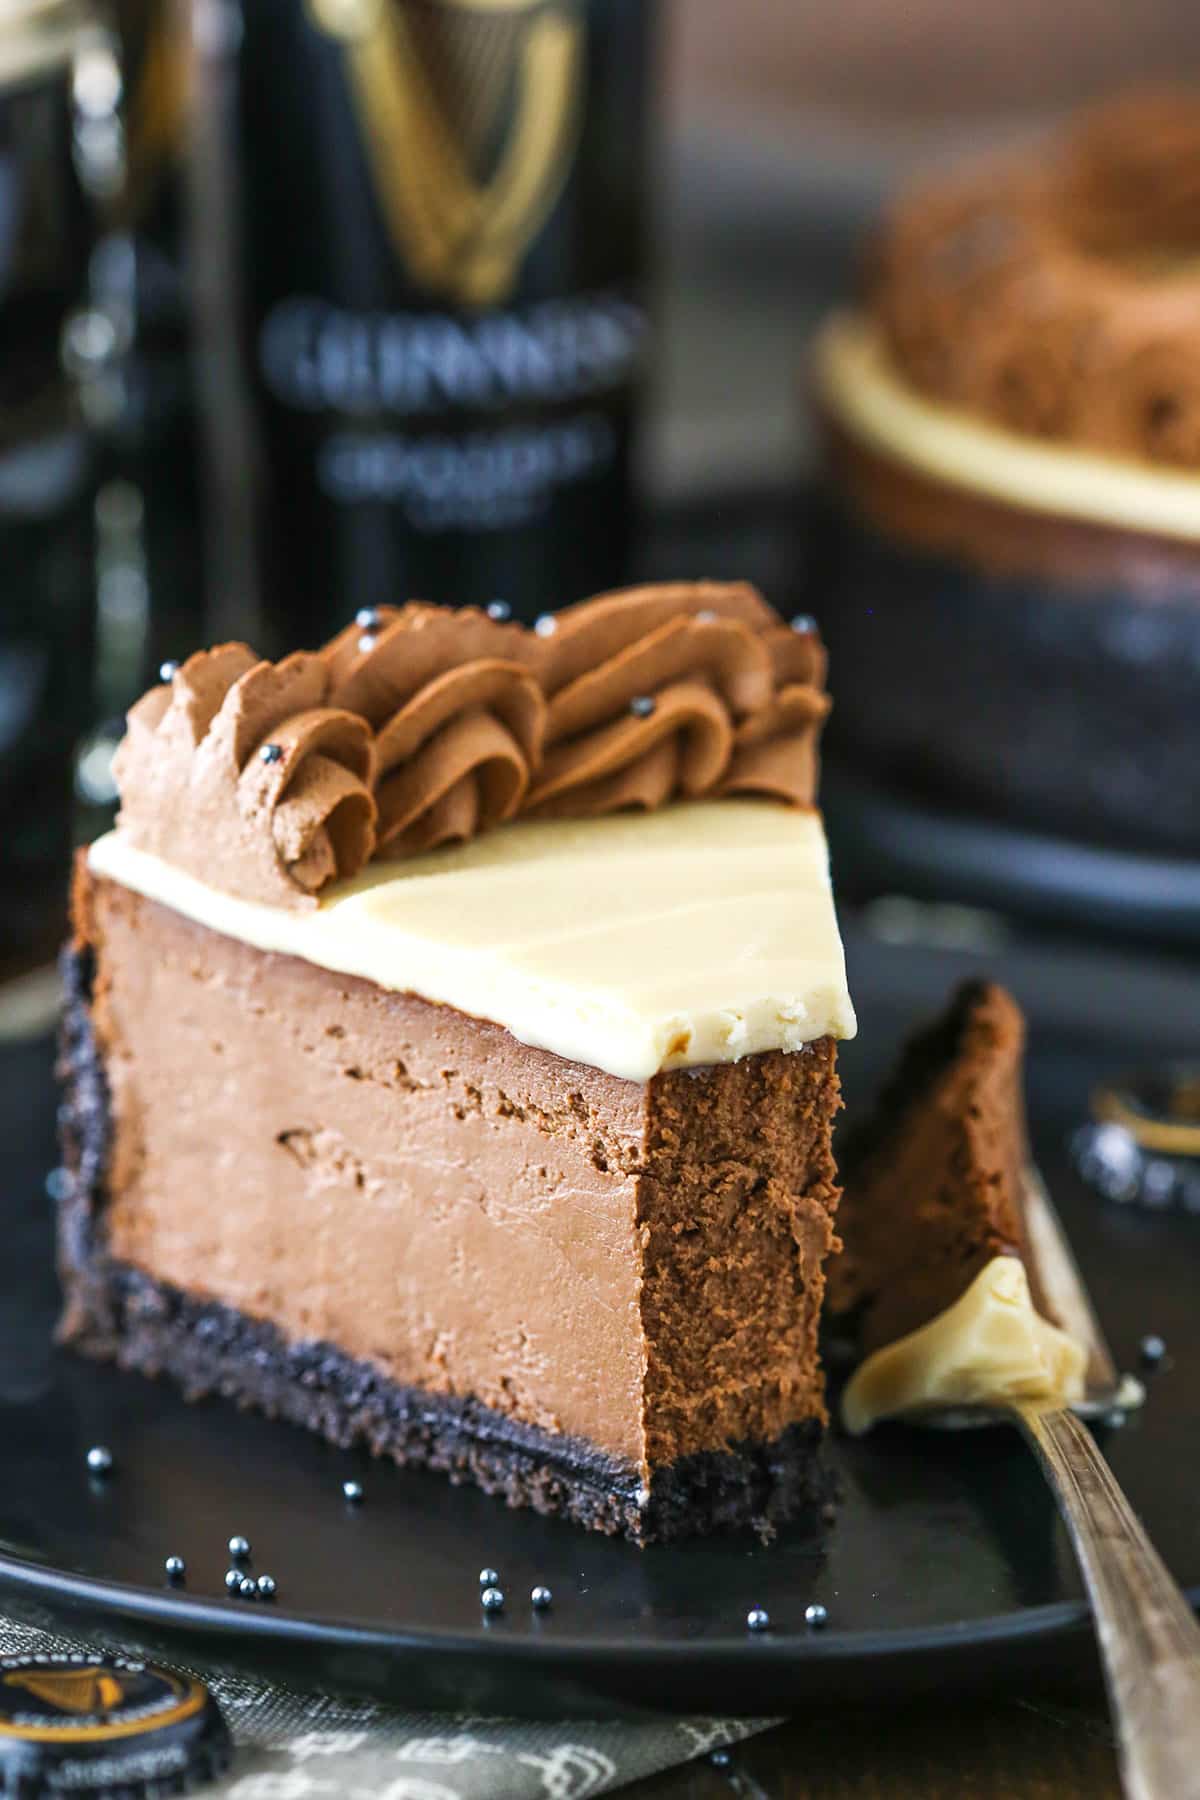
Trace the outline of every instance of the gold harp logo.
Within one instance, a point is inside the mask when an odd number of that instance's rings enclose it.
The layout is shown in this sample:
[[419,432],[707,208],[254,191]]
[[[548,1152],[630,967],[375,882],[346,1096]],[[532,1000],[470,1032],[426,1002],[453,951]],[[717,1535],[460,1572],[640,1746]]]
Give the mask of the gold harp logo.
[[426,288],[460,304],[480,307],[502,299],[512,289],[521,255],[563,188],[578,133],[584,26],[579,0],[308,0],[310,12],[322,30],[339,39],[381,206],[395,243],[414,277]]
[[45,1704],[65,1713],[90,1715],[111,1711],[121,1703],[125,1691],[120,1679],[102,1668],[85,1666],[77,1669],[59,1671],[46,1669],[28,1670],[4,1675],[5,1686],[22,1689]]

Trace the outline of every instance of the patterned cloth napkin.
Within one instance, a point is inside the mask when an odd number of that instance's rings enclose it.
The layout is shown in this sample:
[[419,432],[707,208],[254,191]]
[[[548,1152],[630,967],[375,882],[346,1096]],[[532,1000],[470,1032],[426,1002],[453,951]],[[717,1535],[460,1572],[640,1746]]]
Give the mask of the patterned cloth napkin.
[[[372,1701],[356,1701],[262,1685],[235,1675],[189,1670],[204,1679],[219,1701],[236,1743],[234,1763],[224,1779],[201,1792],[212,1800],[591,1800],[636,1780],[742,1739],[776,1721],[717,1718],[658,1718],[631,1722],[537,1723],[487,1717],[406,1713]],[[40,1654],[95,1648],[0,1618],[0,1655]]]

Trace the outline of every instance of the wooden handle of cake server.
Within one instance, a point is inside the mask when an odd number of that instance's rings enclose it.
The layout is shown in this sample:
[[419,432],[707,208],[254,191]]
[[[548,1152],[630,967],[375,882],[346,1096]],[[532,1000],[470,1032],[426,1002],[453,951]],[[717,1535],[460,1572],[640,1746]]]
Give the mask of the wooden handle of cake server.
[[1023,1431],[1035,1450],[1066,1522],[1090,1598],[1118,1736],[1124,1788],[1131,1800],[1200,1800],[1200,1625],[1136,1517],[1087,1426],[1069,1411],[1031,1406],[1016,1409]]

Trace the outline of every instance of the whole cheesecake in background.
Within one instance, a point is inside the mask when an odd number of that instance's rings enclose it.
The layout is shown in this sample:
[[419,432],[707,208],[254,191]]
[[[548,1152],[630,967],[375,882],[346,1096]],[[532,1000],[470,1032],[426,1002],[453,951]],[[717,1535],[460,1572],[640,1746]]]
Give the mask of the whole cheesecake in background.
[[850,765],[914,796],[1037,831],[1161,854],[1200,855],[1195,773],[1200,756],[1200,91],[1136,93],[1087,112],[1054,140],[929,185],[896,204],[877,241],[862,310],[833,319],[816,346],[815,383],[834,511],[814,601],[840,670],[837,748]]
[[641,1541],[795,1517],[827,1495],[818,1449],[826,1418],[816,1340],[837,1192],[830,1135],[839,1102],[835,1041],[854,1030],[815,794],[818,736],[827,708],[822,645],[803,620],[792,630],[747,586],[696,583],[602,596],[528,630],[486,614],[410,606],[364,617],[321,651],[264,664],[238,644],[195,655],[134,708],[117,767],[123,805],[116,830],[79,858],[63,1055],[66,1159],[73,1176],[59,1221],[65,1340],[84,1351],[308,1425],[336,1442],[440,1469],[522,1504]]

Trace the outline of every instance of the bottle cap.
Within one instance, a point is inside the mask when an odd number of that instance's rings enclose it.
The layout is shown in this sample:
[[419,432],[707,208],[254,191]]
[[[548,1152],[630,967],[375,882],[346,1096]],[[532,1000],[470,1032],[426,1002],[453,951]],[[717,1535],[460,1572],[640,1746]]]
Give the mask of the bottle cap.
[[7,1800],[37,1800],[66,1793],[91,1800],[140,1800],[141,1796],[188,1792],[213,1780],[230,1763],[231,1741],[218,1707],[205,1686],[194,1678],[120,1656],[80,1654],[0,1657],[0,1794]]

